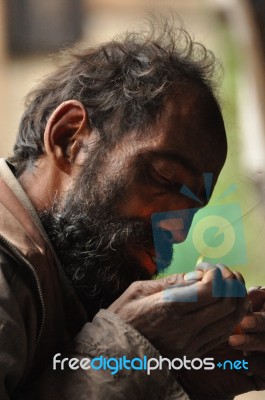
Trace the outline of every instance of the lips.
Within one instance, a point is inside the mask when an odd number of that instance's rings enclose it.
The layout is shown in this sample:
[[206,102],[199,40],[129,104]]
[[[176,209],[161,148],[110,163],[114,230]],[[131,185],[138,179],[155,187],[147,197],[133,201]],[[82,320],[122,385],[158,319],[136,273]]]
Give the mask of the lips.
[[150,273],[150,277],[152,277],[157,271],[156,258],[154,250],[147,250],[144,248],[138,245],[127,245],[127,249],[128,253]]
[[153,275],[157,272],[156,257],[150,252],[142,248],[138,248],[135,253],[134,255],[137,256],[137,257],[144,267]]

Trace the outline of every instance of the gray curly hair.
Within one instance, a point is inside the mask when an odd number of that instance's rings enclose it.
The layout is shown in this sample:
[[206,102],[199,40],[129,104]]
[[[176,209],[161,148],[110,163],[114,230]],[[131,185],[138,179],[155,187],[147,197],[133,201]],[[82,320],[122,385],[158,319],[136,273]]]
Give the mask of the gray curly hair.
[[167,98],[173,90],[184,89],[192,84],[196,84],[208,92],[217,103],[215,92],[215,71],[217,62],[212,52],[208,50],[201,44],[193,41],[185,29],[181,28],[174,29],[165,23],[158,35],[153,29],[147,33],[128,33],[95,48],[83,50],[70,50],[66,52],[67,60],[53,73],[47,77],[33,90],[29,93],[26,99],[26,109],[22,117],[17,138],[14,147],[14,152],[9,161],[15,164],[18,176],[44,152],[43,141],[43,135],[48,118],[56,107],[65,100],[75,99],[81,102],[86,108],[91,126],[97,130],[103,140],[113,141],[132,130],[136,130],[142,133],[157,119]]

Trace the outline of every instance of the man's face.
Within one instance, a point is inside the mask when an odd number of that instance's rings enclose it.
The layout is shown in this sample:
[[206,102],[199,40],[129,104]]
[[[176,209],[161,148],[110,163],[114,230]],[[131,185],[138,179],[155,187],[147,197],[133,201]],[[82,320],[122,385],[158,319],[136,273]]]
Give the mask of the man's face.
[[[126,186],[120,193],[115,205],[115,215],[121,218],[135,218],[143,220],[150,226],[152,215],[162,212],[184,210],[201,207],[207,204],[208,200],[205,187],[204,174],[212,174],[212,190],[214,187],[226,157],[226,141],[225,130],[220,112],[212,99],[206,97],[201,93],[193,93],[192,97],[181,104],[172,98],[167,103],[162,116],[148,134],[142,135],[135,132],[130,134],[121,141],[109,155],[102,169],[101,178],[103,182],[111,181],[115,176],[126,181]],[[160,222],[160,228],[167,233],[163,246],[165,250],[163,255],[157,253],[154,248],[153,240],[148,243],[136,243],[128,241],[125,245],[126,251],[152,275],[157,272],[156,257],[163,257],[165,267],[169,265],[173,254],[173,243],[179,243],[185,240],[187,233],[187,226],[184,228],[180,220],[166,220]],[[184,185],[200,200],[200,202],[179,192]],[[187,220],[191,215],[187,213]],[[191,219],[187,225],[191,224]]]
[[[150,130],[144,133],[134,132],[127,133],[111,150],[100,143],[93,149],[74,186],[64,199],[42,214],[40,216],[66,272],[74,284],[82,300],[90,309],[91,318],[100,307],[106,307],[118,297],[133,281],[149,279],[156,274],[155,254],[151,224],[151,217],[153,213],[200,207],[197,202],[179,192],[184,184],[206,205],[206,198],[202,173],[213,173],[213,182],[215,183],[225,160],[226,146],[223,123],[216,105],[208,99],[201,100],[199,93],[180,103],[172,97],[167,103],[162,114]],[[170,238],[165,245],[171,249],[166,254],[165,266],[169,265],[173,253],[172,244],[185,240],[186,232],[179,229],[170,234]],[[172,231],[166,224],[160,228],[166,231]]]

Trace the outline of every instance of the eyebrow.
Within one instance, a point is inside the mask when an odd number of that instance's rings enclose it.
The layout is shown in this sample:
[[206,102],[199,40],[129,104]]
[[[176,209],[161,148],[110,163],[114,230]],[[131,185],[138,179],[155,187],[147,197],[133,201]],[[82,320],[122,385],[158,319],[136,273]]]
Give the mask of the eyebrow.
[[180,154],[170,150],[164,150],[160,151],[149,151],[145,154],[157,158],[162,159],[173,162],[176,164],[180,164],[182,165],[188,170],[193,173],[198,173],[197,169],[193,164]]

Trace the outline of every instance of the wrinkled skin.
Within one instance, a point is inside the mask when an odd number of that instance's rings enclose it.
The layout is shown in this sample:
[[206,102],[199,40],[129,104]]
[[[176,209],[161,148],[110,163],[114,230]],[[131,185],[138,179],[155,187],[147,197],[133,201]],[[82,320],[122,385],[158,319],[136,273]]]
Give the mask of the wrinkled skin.
[[222,297],[213,297],[212,292],[213,281],[221,277],[225,288],[229,289],[228,281],[237,277],[227,268],[210,267],[206,271],[198,265],[197,280],[189,280],[189,275],[174,275],[167,278],[151,282],[136,282],[115,302],[108,309],[117,314],[151,341],[162,354],[172,358],[186,355],[190,357],[200,356],[212,350],[227,340],[237,323],[242,319],[248,308],[248,299],[244,297],[226,297],[225,291]]
[[[181,376],[181,381],[183,385],[190,393],[195,395],[196,399],[204,399],[213,396],[224,397],[228,395],[237,395],[251,391],[258,390],[265,390],[265,318],[264,314],[265,296],[265,290],[264,289],[251,289],[248,295],[248,299],[252,302],[253,308],[253,312],[249,312],[240,323],[240,327],[243,332],[237,334],[233,333],[229,338],[225,345],[212,351],[204,356],[214,357],[216,363],[227,359],[232,360],[246,360],[248,363],[248,371],[244,370],[229,370],[225,371],[217,368],[211,371],[182,371]],[[235,344],[242,342],[240,346]],[[207,378],[207,385],[204,384]]]

